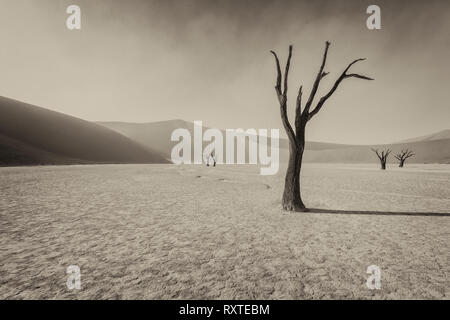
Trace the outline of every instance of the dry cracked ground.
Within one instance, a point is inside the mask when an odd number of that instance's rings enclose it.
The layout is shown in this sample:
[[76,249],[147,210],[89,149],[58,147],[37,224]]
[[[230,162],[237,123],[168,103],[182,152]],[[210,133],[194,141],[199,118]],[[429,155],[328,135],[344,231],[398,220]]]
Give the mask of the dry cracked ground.
[[[160,165],[112,165],[0,168],[0,298],[13,299],[320,299],[338,298],[349,299],[402,299],[407,298],[450,299],[450,215],[435,215],[450,212],[450,166],[412,165],[402,170],[393,168],[383,172],[374,166],[328,165],[308,164],[302,174],[303,197],[311,213],[286,213],[281,210],[280,201],[282,191],[284,167],[277,176],[260,176],[258,168],[245,166],[220,166],[216,167]],[[381,269],[381,290],[369,290],[366,285],[368,265],[378,265]],[[77,264],[81,271],[81,290],[68,290],[66,267]]]

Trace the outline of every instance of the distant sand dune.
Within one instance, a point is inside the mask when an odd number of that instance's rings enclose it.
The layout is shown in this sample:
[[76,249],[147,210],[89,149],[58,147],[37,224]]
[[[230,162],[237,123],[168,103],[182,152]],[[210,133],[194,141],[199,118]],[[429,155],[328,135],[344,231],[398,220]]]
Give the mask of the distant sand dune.
[[0,96],[0,165],[62,164],[81,163],[168,163],[165,158],[147,146],[141,145],[127,137],[105,127],[67,115],[6,98]]
[[[406,166],[410,163],[450,163],[450,139],[431,140],[381,145],[349,145],[306,141],[306,149],[304,157],[304,162],[327,163],[375,163],[379,161],[371,149],[371,147],[382,149],[388,147],[393,149],[394,153],[404,149],[408,148],[414,151],[416,155],[406,161]],[[190,131],[193,137],[193,123],[181,120],[166,121],[147,123],[107,122],[100,122],[98,123],[118,132],[142,144],[147,145],[152,147],[167,158],[170,158],[171,149],[177,142],[170,141],[171,133],[178,128],[184,128]],[[280,139],[280,157],[282,161],[287,161],[288,157],[288,143],[287,139]],[[392,154],[388,159],[388,163],[396,163],[397,161]]]

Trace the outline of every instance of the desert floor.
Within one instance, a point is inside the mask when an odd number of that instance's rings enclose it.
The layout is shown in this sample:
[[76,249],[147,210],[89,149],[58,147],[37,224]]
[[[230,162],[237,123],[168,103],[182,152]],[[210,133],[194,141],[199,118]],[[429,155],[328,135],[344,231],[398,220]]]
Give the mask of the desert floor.
[[[260,176],[256,166],[221,166],[217,167],[161,165],[112,165],[0,168],[0,298],[93,299],[315,299],[338,298],[387,299],[410,298],[450,299],[450,215],[433,215],[450,212],[450,165],[408,165],[403,169],[391,167],[385,173],[373,165],[331,165],[305,164],[302,176],[302,192],[305,203],[312,211],[307,213],[286,213],[281,210],[280,202],[284,177],[284,168],[275,176]],[[370,290],[366,287],[367,267],[374,264],[381,268],[381,290]],[[70,264],[81,267],[81,289],[68,291],[66,269]]]

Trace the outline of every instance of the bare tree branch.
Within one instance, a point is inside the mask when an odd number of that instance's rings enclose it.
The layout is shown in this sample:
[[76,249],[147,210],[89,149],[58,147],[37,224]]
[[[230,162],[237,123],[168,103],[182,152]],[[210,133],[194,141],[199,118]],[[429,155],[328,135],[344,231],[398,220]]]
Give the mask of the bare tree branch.
[[324,104],[332,95],[336,90],[342,81],[347,78],[353,77],[366,80],[374,80],[374,79],[363,75],[355,74],[347,74],[347,72],[353,64],[357,63],[357,62],[365,60],[365,58],[359,58],[361,59],[357,59],[350,63],[341,75],[336,81],[333,86],[328,93],[321,98],[314,109],[308,114],[308,120],[309,120],[320,111],[320,110]]
[[392,151],[391,149],[387,149],[385,155],[386,158]]
[[269,51],[274,55],[275,58],[277,71],[277,78],[275,88],[278,98],[281,104],[282,91],[281,93],[281,82],[282,78],[280,64],[277,54],[273,51]]
[[366,58],[358,58],[360,59],[356,59],[350,63],[344,71],[343,74],[346,74],[347,72],[351,67],[353,65],[358,62],[366,60]]
[[378,153],[378,149],[371,148],[372,151],[375,152],[379,159],[382,160],[382,158],[380,154]]
[[302,126],[302,114],[301,110],[302,94],[302,85],[301,87],[300,85],[299,90],[297,97],[295,115],[295,122],[296,136],[299,136]]
[[289,53],[285,68],[284,81],[284,87],[283,94],[287,100],[288,81],[288,76],[290,65],[290,63],[292,55],[292,45],[290,45],[289,48]]
[[330,73],[324,72],[324,70],[325,66],[329,47],[331,42],[327,41],[326,40],[325,48],[321,65],[318,73],[315,80],[310,94],[304,109],[303,112],[306,115],[308,115],[311,106],[317,91],[320,83],[320,80]]
[[367,80],[374,80],[374,79],[363,75],[357,74],[349,74],[344,77],[346,78],[354,77],[357,78]]
[[412,151],[412,150],[407,149],[405,150],[401,150],[401,152],[396,155],[395,156],[396,159],[400,161],[403,161],[415,155]]
[[289,48],[289,54],[288,59],[286,65],[284,79],[285,77],[284,86],[284,90],[282,94],[281,89],[281,82],[282,78],[280,65],[279,60],[277,54],[273,51],[269,51],[274,55],[276,63],[277,73],[277,77],[275,89],[278,96],[279,101],[280,105],[280,110],[282,122],[290,142],[293,147],[297,149],[298,145],[296,137],[291,125],[290,125],[287,114],[287,83],[290,61],[292,54],[292,45]]
[[415,155],[412,151],[407,149],[406,152],[407,150],[405,157],[405,159],[409,158]]

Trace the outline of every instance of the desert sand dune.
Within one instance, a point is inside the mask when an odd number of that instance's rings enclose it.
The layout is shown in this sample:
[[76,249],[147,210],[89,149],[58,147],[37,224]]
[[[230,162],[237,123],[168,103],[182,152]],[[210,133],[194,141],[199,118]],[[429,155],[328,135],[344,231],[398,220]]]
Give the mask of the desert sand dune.
[[148,147],[143,146],[116,132],[99,125],[70,116],[0,96],[0,165],[22,165],[90,163],[168,163],[164,157]]
[[[170,158],[171,150],[178,142],[171,142],[171,133],[176,129],[181,128],[187,129],[193,137],[194,123],[178,119],[177,120],[173,120],[145,123],[111,122],[98,122],[99,124],[116,131],[144,145],[150,146],[168,158]],[[330,150],[347,147],[349,145],[307,141],[305,146],[309,150]],[[279,143],[280,150],[288,150],[289,146],[287,138],[280,138]],[[221,130],[224,137],[225,137],[225,131]],[[205,147],[208,143],[206,141],[204,145]],[[205,131],[208,127],[204,127]],[[237,128],[229,128],[233,130]],[[249,128],[241,128],[245,130]]]
[[[304,162],[319,163],[350,163],[354,164],[363,163],[376,163],[379,161],[371,150],[372,147],[380,149],[389,148],[393,149],[394,153],[404,149],[414,150],[415,156],[407,160],[407,165],[410,163],[450,163],[450,140],[447,135],[447,130],[428,136],[433,138],[421,139],[417,138],[410,141],[380,145],[351,145],[309,141],[306,142],[306,148],[304,156]],[[181,120],[166,121],[147,123],[107,122],[99,122],[99,124],[116,131],[144,145],[151,147],[170,160],[171,149],[178,143],[170,141],[171,133],[178,128],[184,128],[189,130],[193,136],[193,123]],[[287,161],[288,157],[288,143],[287,139],[281,138],[279,143],[280,149],[280,161]],[[398,161],[392,156],[388,158],[388,163],[395,163]]]
[[[250,299],[405,298],[450,299],[450,250],[450,216],[436,216],[432,213],[450,213],[450,174],[449,170],[389,170],[385,172],[372,168],[307,164],[302,173],[303,197],[308,207],[316,209],[306,213],[286,213],[281,210],[280,201],[283,183],[283,167],[278,176],[259,176],[257,166],[220,166],[213,168],[190,165],[99,165],[26,168],[0,168],[0,239],[3,247],[0,253],[0,297],[10,299],[33,298],[99,298]],[[81,269],[81,290],[69,291],[66,287],[66,267],[77,264]],[[370,290],[365,286],[368,266],[374,264],[382,269],[381,290]],[[390,214],[407,212],[419,215]]]

